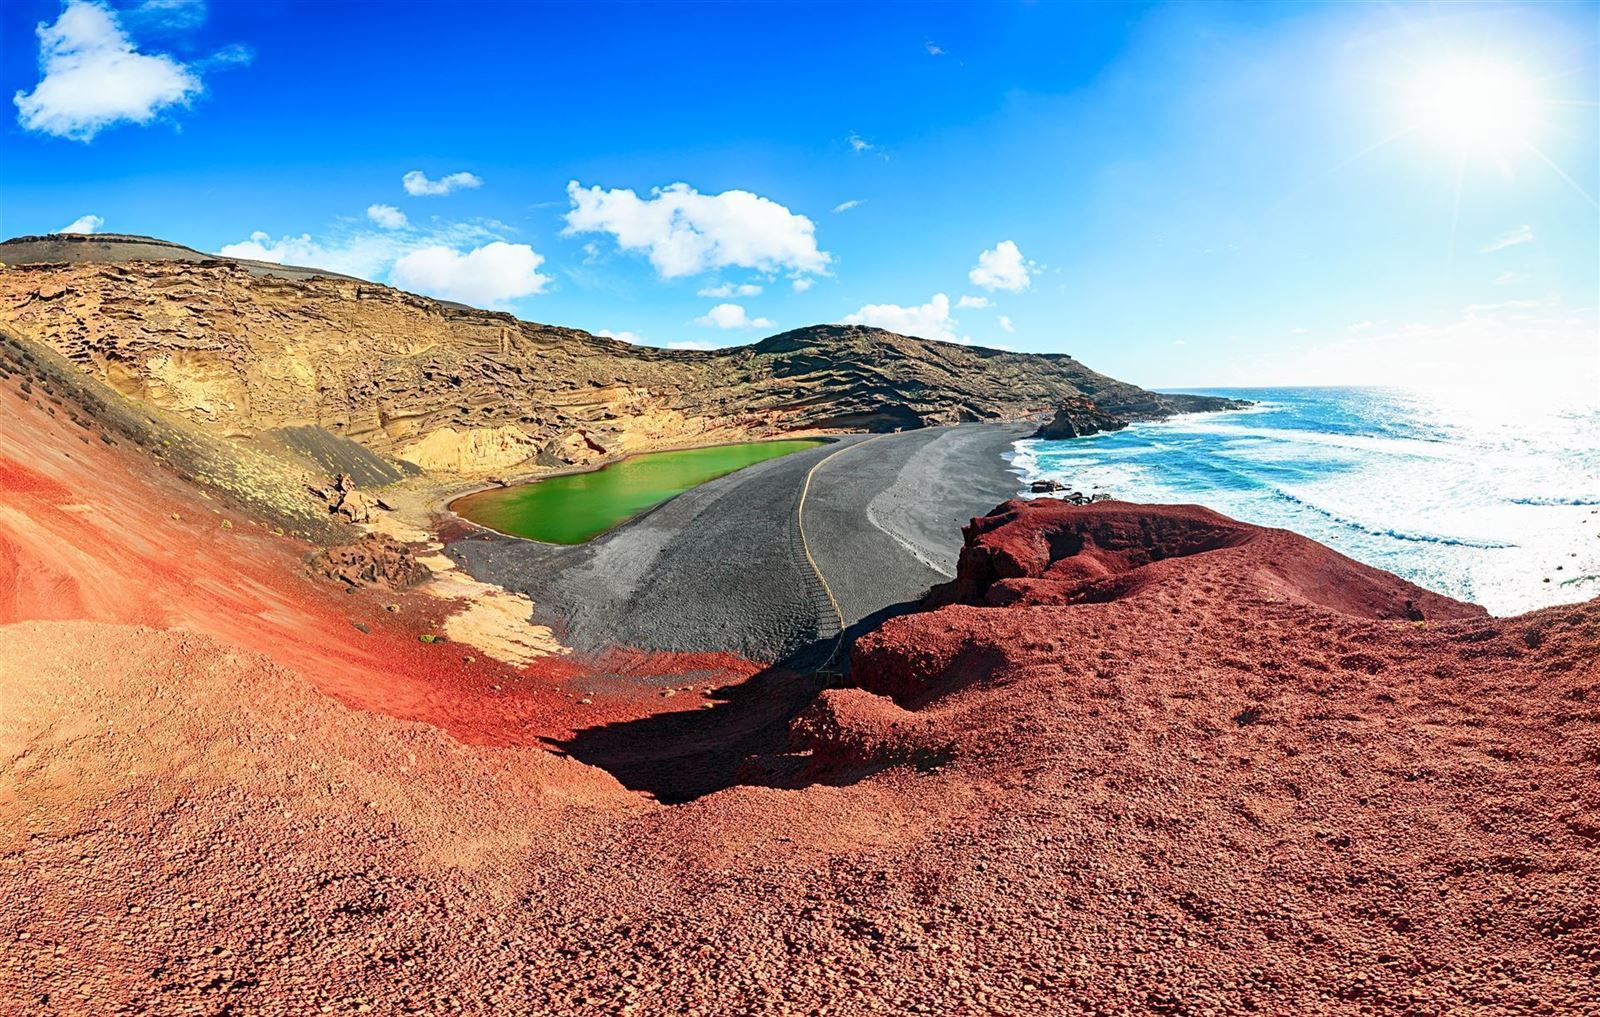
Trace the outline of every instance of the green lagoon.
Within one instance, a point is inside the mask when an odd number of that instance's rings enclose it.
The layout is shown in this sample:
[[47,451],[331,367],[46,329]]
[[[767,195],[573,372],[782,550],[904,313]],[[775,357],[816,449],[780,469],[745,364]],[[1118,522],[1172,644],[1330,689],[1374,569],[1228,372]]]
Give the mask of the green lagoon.
[[476,524],[504,533],[549,543],[572,545],[586,541],[691,488],[753,464],[824,444],[818,439],[795,439],[735,444],[633,456],[591,472],[563,475],[512,487],[492,489],[459,498],[449,508]]

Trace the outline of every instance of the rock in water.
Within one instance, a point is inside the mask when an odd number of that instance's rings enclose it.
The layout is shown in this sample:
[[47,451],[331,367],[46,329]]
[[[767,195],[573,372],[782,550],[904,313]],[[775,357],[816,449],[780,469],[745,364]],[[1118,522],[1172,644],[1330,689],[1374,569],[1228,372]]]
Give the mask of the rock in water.
[[1052,419],[1041,427],[1032,437],[1040,439],[1063,440],[1109,431],[1115,431],[1126,427],[1129,421],[1100,409],[1093,400],[1080,396],[1067,398],[1058,407]]

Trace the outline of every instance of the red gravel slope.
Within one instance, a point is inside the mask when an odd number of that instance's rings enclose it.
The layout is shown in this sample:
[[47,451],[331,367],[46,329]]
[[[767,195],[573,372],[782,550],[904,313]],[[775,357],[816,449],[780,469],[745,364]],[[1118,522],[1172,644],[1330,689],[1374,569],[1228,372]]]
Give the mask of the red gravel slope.
[[1197,507],[1010,502],[969,527],[958,580],[934,595],[955,605],[890,622],[856,646],[855,681],[901,705],[859,691],[826,693],[827,706],[806,719],[825,734],[835,770],[872,758],[943,758],[991,774],[1006,790],[972,845],[974,860],[998,868],[1017,907],[1046,916],[1020,951],[1050,954],[1073,1011],[1593,1012],[1600,983],[1600,603],[1499,620],[1361,565],[1291,533],[1250,527]]

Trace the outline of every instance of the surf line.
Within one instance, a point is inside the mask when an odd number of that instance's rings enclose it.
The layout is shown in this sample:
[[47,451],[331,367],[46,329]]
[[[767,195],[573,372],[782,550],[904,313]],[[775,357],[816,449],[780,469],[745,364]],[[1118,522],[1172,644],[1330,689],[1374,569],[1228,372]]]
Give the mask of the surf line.
[[810,549],[805,527],[804,515],[805,505],[813,477],[820,468],[836,457],[856,448],[870,444],[886,435],[880,434],[864,441],[856,442],[835,450],[818,461],[807,471],[797,507],[797,522],[802,550],[809,565],[821,585],[828,602],[836,618],[838,631],[833,647],[829,655],[818,670],[825,671],[831,666],[841,648],[846,628],[842,609]]

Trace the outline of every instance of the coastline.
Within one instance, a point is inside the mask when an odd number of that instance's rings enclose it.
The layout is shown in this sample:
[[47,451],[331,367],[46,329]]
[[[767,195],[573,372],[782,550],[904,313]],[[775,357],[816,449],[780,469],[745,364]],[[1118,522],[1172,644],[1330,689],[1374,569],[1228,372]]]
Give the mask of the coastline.
[[[789,659],[817,640],[833,637],[838,623],[815,595],[815,577],[800,550],[795,517],[804,476],[824,457],[845,448],[814,476],[805,510],[810,549],[837,598],[848,630],[915,603],[929,587],[948,580],[961,546],[961,524],[1015,495],[1018,485],[1002,452],[1031,427],[1026,424],[968,424],[875,435],[839,435],[830,443],[751,466],[690,489],[582,545],[547,545],[478,528],[447,543],[446,551],[476,578],[526,595],[538,606],[533,621],[552,626],[568,646],[596,651],[619,645],[678,652],[732,652],[767,664]],[[851,454],[849,447],[875,439],[871,453]]]
[[1559,412],[1519,417],[1516,426],[1416,392],[1386,387],[1300,386],[1212,390],[1255,400],[1257,405],[1218,414],[1184,415],[1066,442],[1018,441],[1006,455],[1029,481],[1055,480],[1088,494],[1105,493],[1118,500],[1150,504],[1199,504],[1255,525],[1289,529],[1444,595],[1484,605],[1497,616],[1510,616],[1545,607],[1581,602],[1600,591],[1600,552],[1593,529],[1600,524],[1600,459],[1591,451],[1600,432],[1600,416]]
[[498,532],[474,522],[454,511],[454,504],[469,496],[491,490],[513,488],[563,476],[571,476],[597,472],[616,464],[639,456],[771,441],[802,440],[836,441],[841,432],[805,430],[744,439],[680,444],[669,443],[607,456],[593,462],[519,472],[506,477],[436,482],[429,486],[426,494],[434,514],[444,520],[475,529]]
[[[491,488],[458,497],[445,504],[445,511],[478,527],[505,535],[538,542],[568,545],[581,544],[646,513],[661,504],[711,480],[765,460],[829,444],[827,438],[805,437],[765,440],[636,453],[609,461],[595,469],[547,476],[521,483]],[[576,510],[562,505],[507,510],[548,496],[552,490],[560,491],[560,483],[600,484],[616,479],[621,468],[663,458],[715,454],[720,450],[737,453],[735,458],[702,468],[698,479],[681,478],[651,487],[649,497],[655,500],[640,505],[630,492],[616,492],[629,507],[623,510],[611,497]],[[535,532],[555,518],[584,521],[574,530],[575,524],[554,527],[573,539],[550,539]]]

